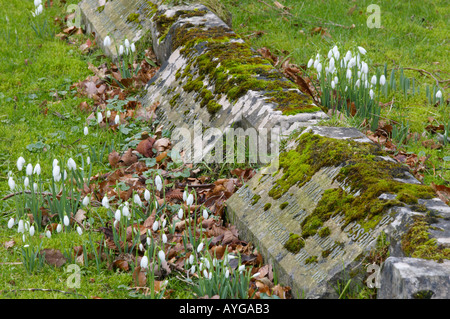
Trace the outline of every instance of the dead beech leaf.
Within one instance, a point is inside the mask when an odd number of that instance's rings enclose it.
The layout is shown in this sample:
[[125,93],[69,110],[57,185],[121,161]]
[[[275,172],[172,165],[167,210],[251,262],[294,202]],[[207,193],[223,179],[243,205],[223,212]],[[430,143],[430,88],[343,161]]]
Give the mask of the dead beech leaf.
[[66,263],[66,259],[62,253],[59,250],[55,249],[44,249],[40,251],[40,255],[44,255],[45,259],[45,260],[48,264],[53,266],[60,267]]
[[156,140],[150,137],[149,137],[146,139],[141,141],[136,148],[136,152],[137,151],[145,157],[153,157],[153,149],[152,151],[155,141]]
[[167,138],[160,138],[154,142],[153,147],[154,148],[159,152],[163,152],[170,148],[171,144],[171,141]]
[[11,240],[6,242],[5,241],[4,246],[7,250],[8,249],[14,246],[15,245],[15,241],[13,240]]
[[142,270],[140,266],[137,266],[134,271],[132,276],[134,285],[141,287],[145,287],[147,283],[146,271]]
[[119,268],[120,270],[127,271],[129,270],[129,265],[127,261],[123,260],[115,260],[113,263],[113,268]]
[[127,166],[127,167],[133,164],[134,163],[138,162],[138,157],[131,151],[134,151],[130,148],[120,157],[119,164],[122,166]]
[[81,224],[84,219],[86,219],[86,215],[85,217],[86,211],[82,210],[83,209],[78,209],[77,213],[75,214],[74,219],[77,223]]
[[115,151],[112,151],[108,156],[108,160],[112,168],[116,168],[118,163],[120,159],[119,153]]
[[447,204],[450,204],[450,187],[446,187],[445,185],[436,185],[435,183],[431,182],[430,186],[437,194],[441,200]]

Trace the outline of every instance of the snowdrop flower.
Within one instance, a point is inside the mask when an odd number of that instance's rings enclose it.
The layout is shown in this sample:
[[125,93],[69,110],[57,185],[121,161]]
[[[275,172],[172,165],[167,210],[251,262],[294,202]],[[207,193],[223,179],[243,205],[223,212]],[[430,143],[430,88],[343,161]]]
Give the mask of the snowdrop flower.
[[312,58],[308,61],[307,68],[311,68],[312,64],[313,66],[314,60]]
[[105,195],[103,199],[102,200],[102,206],[108,209],[110,207],[109,205],[109,201],[106,195]]
[[91,161],[89,155],[86,160],[87,161],[87,165],[89,165]]
[[364,83],[365,88],[369,88],[370,84],[366,79]]
[[241,273],[244,269],[245,271],[245,265],[240,265],[242,266],[239,266],[238,271]]
[[230,273],[228,267],[225,273],[225,278],[228,278]]
[[333,50],[331,49],[330,49],[327,56],[328,56],[329,60],[331,58],[333,54]]
[[22,236],[22,241],[25,242],[26,241],[26,237],[24,233]]
[[37,175],[40,175],[41,173],[41,167],[39,163],[38,162],[34,168],[33,173]]
[[123,45],[120,45],[119,50],[119,52],[118,52],[120,56],[123,55],[124,51],[124,49]]
[[128,217],[130,214],[128,206],[124,206],[122,209],[122,212],[123,216]]
[[194,256],[192,253],[189,258],[189,263],[192,265],[194,262]]
[[329,61],[329,69],[332,70],[335,68],[335,61],[333,57],[331,57]]
[[348,66],[349,69],[353,68],[356,64],[356,60],[353,56],[349,61]]
[[380,85],[383,86],[384,86],[385,82],[386,84],[386,79],[384,74],[380,76]]
[[104,43],[103,43],[105,47],[109,47],[111,44],[111,40],[109,36],[106,36],[104,40]]
[[146,190],[145,188],[144,195],[144,199],[148,202],[150,199],[150,193],[147,188]]
[[437,99],[441,99],[442,98],[442,94],[441,90],[439,90],[435,93],[437,94],[435,95]]
[[155,209],[158,209],[159,205],[158,206],[158,201],[155,200]]
[[349,81],[352,77],[352,71],[349,69],[348,70],[347,68],[346,77]]
[[375,86],[377,83],[377,79],[376,75],[373,75],[371,79],[372,86],[373,84]]
[[60,169],[61,168],[57,165],[53,167],[52,174],[55,181],[59,181],[61,178]]
[[41,4],[41,0],[34,0],[34,4],[36,8],[37,7]]
[[143,256],[140,263],[140,267],[144,269],[147,269],[148,265],[148,258],[147,256]]
[[27,175],[31,176],[33,172],[33,167],[31,163],[29,163],[26,168],[26,175]]
[[168,242],[166,241],[168,240],[166,234],[163,234],[162,236],[162,240],[164,244]]
[[340,54],[337,48],[337,46],[335,46],[336,50],[333,50],[333,54],[336,60],[339,60]]
[[363,48],[364,47],[359,46],[358,47],[359,52],[363,55],[365,55],[367,51]]
[[142,207],[142,202],[138,194],[135,194],[134,197],[134,203],[138,204],[137,205]]
[[77,226],[77,231],[80,236],[81,236],[83,232],[80,226]]
[[52,168],[53,168],[58,165],[59,161],[56,159],[54,159],[52,164]]
[[351,51],[347,51],[347,52],[344,58],[345,61],[350,61],[352,57],[352,55]]
[[85,126],[84,129],[84,134],[85,136],[88,135],[89,131],[87,126]]
[[205,269],[204,268],[203,273],[204,277],[207,278],[208,278],[208,271]]
[[209,260],[207,259],[203,260],[205,261],[205,265],[208,270],[209,270],[211,265],[210,264]]
[[314,62],[313,67],[316,68],[317,68],[317,66],[320,62],[317,58]]
[[338,84],[338,77],[336,76],[335,75],[334,80],[335,84]]
[[35,17],[41,14],[43,10],[43,8],[42,4],[39,4],[39,7],[38,5],[34,12],[32,12],[33,17]]
[[60,224],[58,224],[56,229],[58,234],[59,233],[62,231],[62,225]]
[[144,246],[141,244],[143,243],[139,244],[139,249],[140,251],[144,251]]
[[31,226],[29,230],[29,232],[30,236],[34,236],[35,232],[35,230],[34,226]]
[[24,233],[24,222],[23,220],[19,220],[18,227],[18,232],[20,233]]
[[165,261],[165,254],[163,250],[161,250],[158,252],[158,256],[161,262]]
[[163,219],[162,226],[162,228],[165,228],[167,222],[166,219]]
[[161,191],[162,187],[163,187],[161,178],[158,174],[155,178],[155,185],[158,191]]
[[132,53],[133,51],[133,54],[136,50],[134,41],[133,43],[131,43],[130,49]]
[[17,167],[20,172],[22,170],[25,163],[25,159],[23,157],[19,157],[17,161]]
[[29,185],[29,179],[27,176],[24,180],[24,186],[26,189]]
[[86,206],[89,204],[90,200],[91,199],[87,196],[86,195],[83,199],[82,203],[85,207]]
[[186,202],[188,195],[187,191],[185,190],[183,193],[183,201]]
[[64,180],[67,180],[67,172],[68,171],[64,170]]
[[67,166],[69,170],[76,170],[76,165],[75,161],[71,158],[70,157],[67,163]]
[[119,208],[117,211],[116,209],[115,216],[115,220],[120,221],[121,216],[121,212]]
[[130,43],[128,39],[125,39],[124,44],[126,48],[130,48]]
[[331,80],[331,85],[332,89],[335,89],[335,84],[334,79],[332,82]]
[[193,194],[189,194],[189,195],[186,200],[186,204],[189,206],[193,204],[194,198]]
[[63,219],[63,222],[65,226],[69,226],[70,220],[68,216],[66,214]]
[[320,73],[321,73],[322,69],[322,64],[319,62],[316,68],[317,72]]
[[184,213],[182,208],[180,208],[178,212],[178,216],[177,214],[178,219],[180,219],[180,221],[183,217]]
[[260,273],[261,272],[258,272],[254,274],[251,278],[255,278],[259,277]]
[[117,126],[120,122],[120,118],[119,114],[116,114],[114,122]]
[[355,86],[360,87],[360,79],[358,79],[355,84]]
[[201,252],[204,246],[203,242],[202,242],[198,245],[197,250],[198,253]]
[[366,74],[368,73],[368,64],[363,61],[361,63],[361,71]]
[[196,267],[193,265],[190,269],[190,274],[194,274],[195,272]]
[[10,189],[12,192],[15,188],[15,182],[13,178],[12,177],[11,175],[8,180],[8,184],[10,188]]
[[371,88],[369,94],[371,99],[375,98],[374,97],[374,92]]
[[154,221],[153,225],[152,226],[152,230],[156,232],[157,231],[159,227],[159,223],[158,221]]
[[99,125],[103,120],[103,116],[101,112],[98,112],[97,115],[97,121]]
[[10,220],[8,222],[8,228],[11,229],[14,225],[14,218],[10,218]]
[[51,234],[50,230],[47,230],[45,234],[46,234],[46,237],[50,239],[51,238]]
[[38,184],[37,183],[33,183],[33,188],[34,192],[37,192],[38,190]]
[[108,119],[109,119],[111,115],[111,111],[109,109],[106,113],[107,120]]
[[206,209],[204,209],[202,214],[204,219],[208,219],[208,213]]
[[147,245],[150,245],[151,244],[151,240],[150,237],[146,237],[146,241]]

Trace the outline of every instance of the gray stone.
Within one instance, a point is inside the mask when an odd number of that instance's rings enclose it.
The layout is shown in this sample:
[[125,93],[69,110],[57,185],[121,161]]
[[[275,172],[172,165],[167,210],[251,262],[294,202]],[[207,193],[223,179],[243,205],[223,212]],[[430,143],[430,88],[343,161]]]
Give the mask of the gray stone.
[[415,258],[409,258],[389,257],[384,263],[380,275],[380,287],[377,293],[377,299],[450,299],[450,261],[446,260],[441,263],[434,261]]

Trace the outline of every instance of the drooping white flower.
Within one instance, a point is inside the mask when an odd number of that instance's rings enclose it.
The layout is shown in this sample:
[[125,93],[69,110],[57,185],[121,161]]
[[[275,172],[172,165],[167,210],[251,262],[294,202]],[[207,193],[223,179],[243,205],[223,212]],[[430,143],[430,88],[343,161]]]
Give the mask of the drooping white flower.
[[332,71],[335,67],[335,61],[333,57],[331,57],[329,61],[329,69],[332,74]]
[[15,182],[13,178],[12,177],[11,175],[8,180],[8,184],[10,188],[10,189],[12,192],[15,188]]
[[30,226],[29,232],[30,236],[34,236],[35,232],[35,228],[32,224],[32,226]]
[[38,162],[34,168],[33,173],[37,175],[40,175],[41,173],[41,167],[39,163]]
[[367,51],[363,48],[364,47],[359,46],[358,47],[359,52],[363,55],[365,55]]
[[77,231],[80,236],[81,236],[83,232],[80,226],[77,226]]
[[241,272],[244,270],[245,270],[245,265],[242,265],[238,267],[238,271]]
[[71,158],[69,158],[67,164],[68,169],[71,170],[76,170],[76,168],[77,166],[75,161]]
[[98,124],[102,122],[103,120],[103,116],[101,112],[98,112],[97,115],[97,120]]
[[50,230],[47,230],[45,234],[46,234],[46,237],[50,239],[51,238],[51,234]]
[[384,74],[380,76],[380,85],[383,86],[384,86],[384,85],[386,82],[386,78]]
[[360,87],[360,79],[358,79],[355,84],[356,87]]
[[162,224],[162,228],[165,228],[167,222],[166,219],[163,219]]
[[31,176],[33,172],[33,167],[31,163],[29,163],[26,168],[26,175]]
[[181,219],[183,218],[184,212],[182,208],[180,208],[178,212],[178,216],[177,214],[178,219],[182,220]]
[[64,170],[64,180],[67,180],[67,172],[68,171]]
[[134,198],[134,203],[138,204],[137,205],[142,207],[142,205],[143,205],[141,200],[138,194],[135,194],[133,200]]
[[308,61],[307,68],[311,68],[312,64],[313,66],[314,60],[312,58]]
[[361,64],[361,70],[364,74],[368,74],[368,64],[366,62],[362,61]]
[[88,155],[86,160],[87,164],[88,166],[91,162],[90,158]]
[[442,95],[441,89],[440,91],[439,89],[436,93],[436,95],[435,95],[437,99],[441,99]]
[[228,278],[230,273],[228,268],[227,267],[225,274],[225,278]]
[[204,219],[208,219],[208,213],[206,209],[204,209],[202,213]]
[[153,225],[152,226],[152,230],[156,232],[157,231],[159,227],[159,223],[158,221],[154,221]]
[[34,4],[36,8],[37,7],[41,4],[41,0],[34,0]]
[[59,161],[55,158],[53,161],[52,165],[52,169],[53,168],[58,165]]
[[83,206],[87,206],[89,204],[90,200],[89,196],[86,196],[84,197],[82,202]]
[[197,250],[198,253],[202,251],[204,246],[203,242],[202,242],[198,245]]
[[374,97],[374,92],[371,88],[369,94],[371,99],[375,98]]
[[255,278],[259,277],[260,273],[261,272],[258,272],[254,274],[251,278]]
[[336,50],[333,50],[333,54],[336,60],[339,60],[340,54],[339,49],[338,51],[337,46],[335,46]]
[[103,43],[105,47],[109,47],[111,44],[111,40],[109,36],[106,36],[104,40],[104,43]]
[[122,209],[122,212],[123,216],[128,217],[130,214],[128,206],[125,205]]
[[88,127],[86,125],[84,128],[84,134],[85,136],[88,135],[89,131]]
[[120,221],[121,217],[121,213],[120,209],[117,209],[115,213],[115,220]]
[[60,224],[58,224],[56,229],[58,234],[59,233],[62,231],[62,225]]
[[58,175],[60,180],[61,175],[60,177],[60,167],[57,165],[53,167],[52,174],[54,179],[56,180],[58,179]]
[[194,198],[193,194],[189,194],[189,195],[186,200],[186,205],[190,206],[191,205],[193,204]]
[[108,209],[110,207],[109,202],[109,200],[106,195],[105,195],[102,200],[102,206]]
[[376,75],[373,75],[371,79],[371,83],[372,85],[376,85],[377,83],[377,79]]
[[194,274],[195,272],[196,267],[193,265],[190,269],[189,273],[190,271],[190,274]]
[[155,205],[155,209],[157,210],[159,206],[158,203],[158,202],[156,199],[154,203]]
[[158,174],[155,178],[155,185],[158,191],[161,191],[162,187],[163,187],[161,178]]
[[124,44],[126,48],[130,48],[130,43],[128,39],[125,39]]
[[144,199],[148,202],[150,199],[150,195],[151,195],[149,191],[148,190],[147,188],[144,192]]
[[316,68],[317,68],[317,65],[321,62],[317,59],[315,59],[314,62],[313,67]]
[[19,220],[18,225],[18,232],[20,233],[24,233],[24,222],[21,218],[21,220]]
[[189,258],[189,263],[192,265],[194,262],[194,256],[192,253]]
[[316,68],[317,72],[320,73],[321,73],[322,69],[322,64],[319,62]]
[[19,157],[17,161],[17,167],[20,172],[22,170],[25,163],[25,159],[23,157]]
[[111,111],[109,110],[108,109],[106,113],[106,117],[108,120],[111,116]]
[[205,269],[204,268],[203,273],[204,277],[207,278],[208,278],[208,271]]
[[146,237],[146,241],[147,245],[150,245],[151,244],[151,240],[150,237]]
[[14,222],[15,222],[14,218],[10,218],[8,222],[8,228],[10,229],[14,226]]
[[204,260],[206,268],[209,270],[211,265],[210,264],[209,260],[207,259]]
[[334,79],[335,84],[338,84],[338,80],[339,80],[337,76],[335,76]]
[[158,252],[158,256],[161,262],[165,261],[165,254],[163,250],[161,250]]
[[116,114],[114,122],[117,126],[120,122],[120,118],[119,114]]
[[328,56],[329,60],[331,58],[333,54],[333,50],[331,49],[330,49],[327,56]]
[[144,251],[144,246],[141,244],[143,243],[139,244],[139,249],[140,251]]
[[118,55],[119,53],[119,56],[123,55],[124,51],[124,49],[123,45],[120,45]]
[[39,7],[38,5],[34,12],[32,12],[33,17],[35,17],[39,15],[43,12],[43,8],[42,4],[39,4]]
[[333,79],[331,82],[331,85],[332,89],[335,89],[335,83]]
[[37,192],[38,190],[38,184],[37,183],[33,183],[33,188],[34,192]]
[[131,42],[130,49],[132,53],[133,51],[133,54],[136,50],[134,41],[132,44]]
[[30,182],[28,177],[27,176],[24,180],[24,186],[26,189],[29,185],[29,181]]
[[186,202],[188,195],[187,191],[185,190],[183,193],[183,201]]
[[167,238],[166,234],[163,234],[162,236],[162,240],[164,244],[167,243],[168,238]]
[[148,265],[148,258],[147,256],[143,256],[141,259],[140,266],[143,269],[147,269]]
[[70,220],[68,216],[66,215],[64,215],[63,219],[63,223],[65,226],[69,226],[70,222]]
[[346,73],[346,77],[349,81],[352,77],[352,73],[351,69],[347,69]]

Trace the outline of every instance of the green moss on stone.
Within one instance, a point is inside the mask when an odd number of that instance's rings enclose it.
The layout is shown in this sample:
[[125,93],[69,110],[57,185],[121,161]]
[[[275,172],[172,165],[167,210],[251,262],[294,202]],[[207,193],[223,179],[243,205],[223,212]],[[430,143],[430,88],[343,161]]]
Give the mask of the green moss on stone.
[[305,242],[304,241],[298,234],[290,233],[289,236],[289,238],[284,245],[284,249],[285,248],[290,252],[294,254],[296,254],[305,246]]
[[318,258],[317,256],[312,256],[310,257],[305,260],[305,264],[309,264],[315,262],[317,262]]
[[287,202],[282,202],[284,203],[280,204],[280,209],[282,210],[290,204]]
[[97,11],[100,13],[103,12],[103,11],[105,7],[105,5],[104,5],[97,7]]
[[172,107],[176,107],[175,106],[180,96],[180,94],[179,93],[175,94],[170,100],[169,103]]
[[140,15],[139,13],[132,13],[128,15],[127,19],[126,19],[128,23],[135,22],[137,22],[138,24]]
[[252,198],[252,203],[250,204],[254,205],[258,202],[261,197],[260,195],[255,194]]
[[270,203],[266,203],[263,208],[264,210],[265,211],[266,211],[271,208],[272,204]]
[[323,227],[325,228],[321,228],[318,232],[318,235],[321,237],[325,237],[330,235],[331,233],[330,229],[327,227]]
[[162,41],[168,33],[170,28],[176,21],[180,19],[185,18],[196,16],[203,16],[208,12],[205,10],[193,9],[195,10],[183,10],[177,11],[172,17],[167,17],[163,12],[155,14],[152,19],[156,26],[156,28],[159,33],[159,40]]

